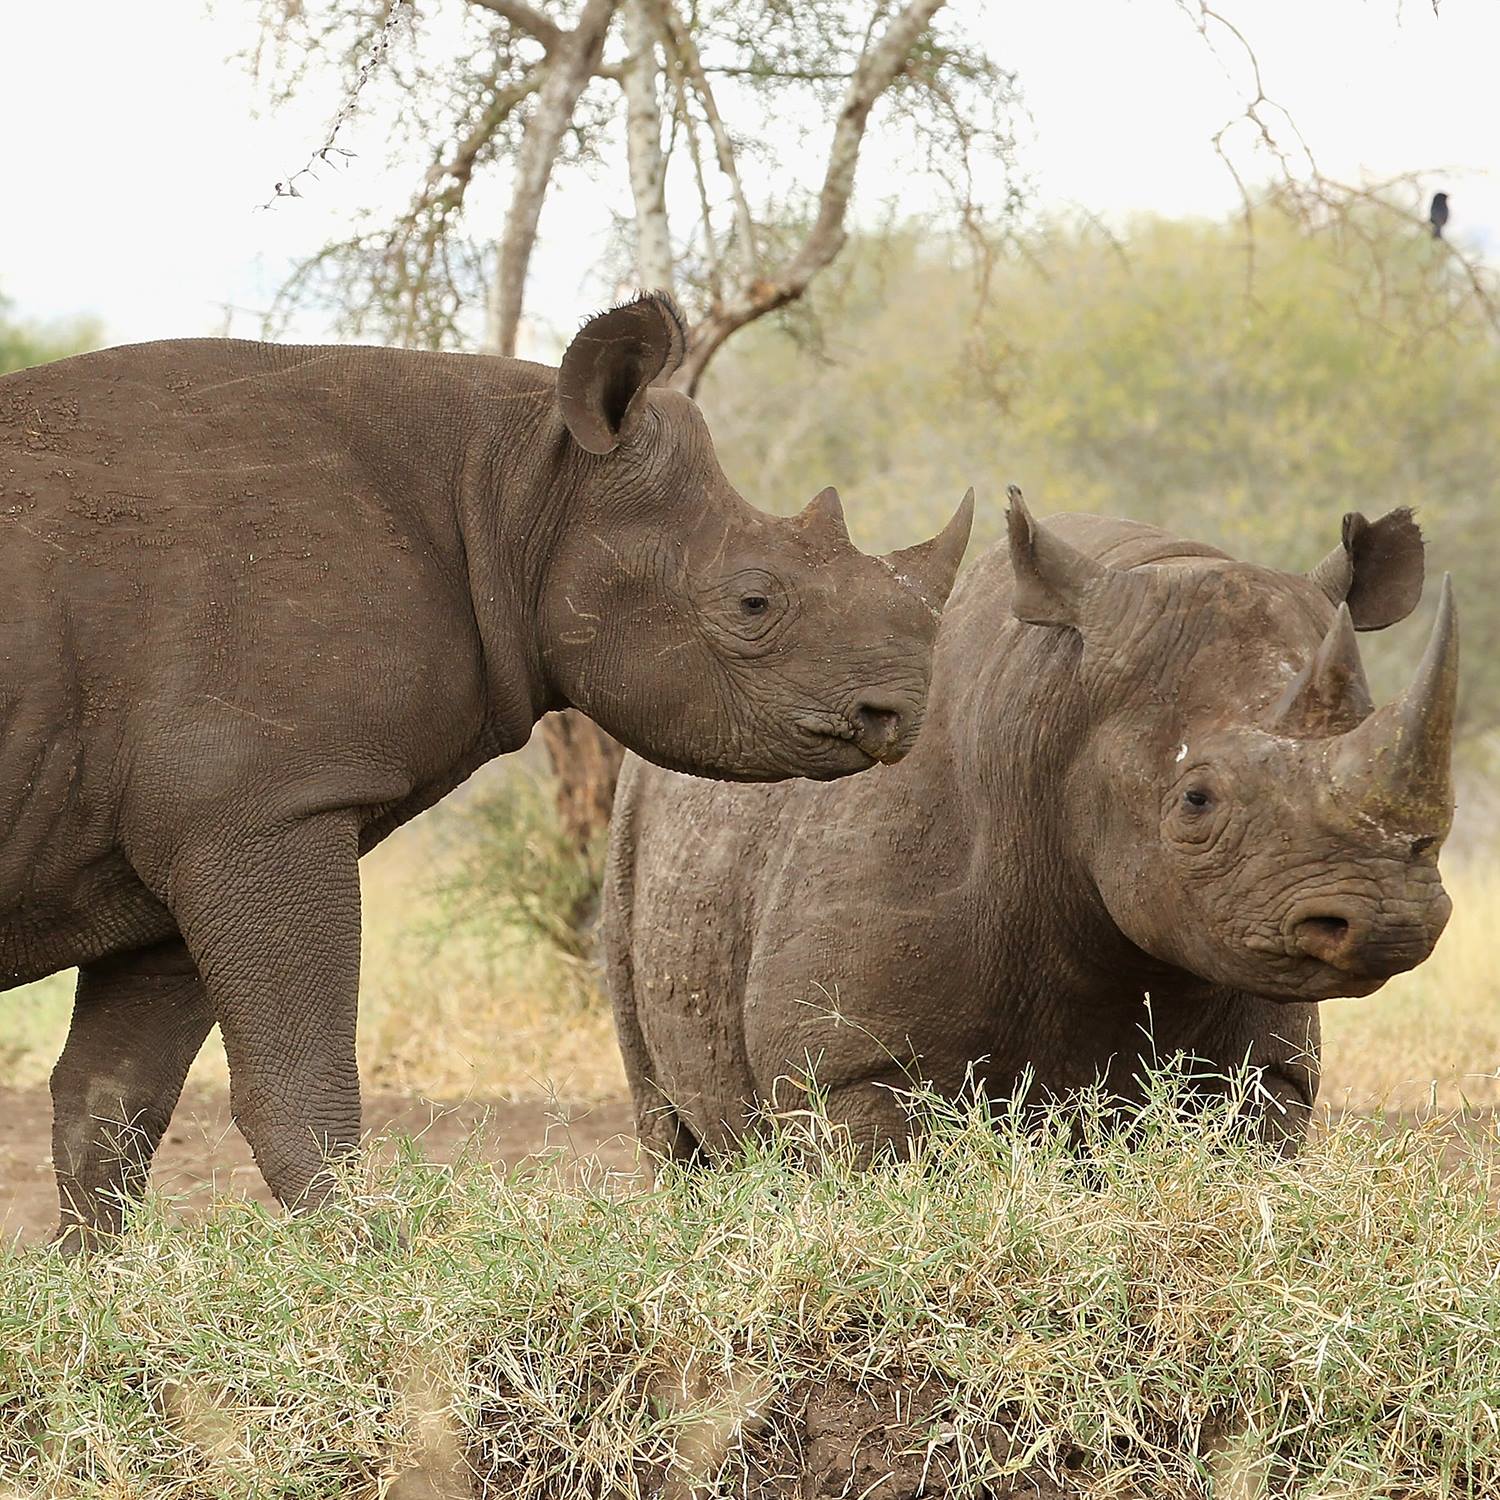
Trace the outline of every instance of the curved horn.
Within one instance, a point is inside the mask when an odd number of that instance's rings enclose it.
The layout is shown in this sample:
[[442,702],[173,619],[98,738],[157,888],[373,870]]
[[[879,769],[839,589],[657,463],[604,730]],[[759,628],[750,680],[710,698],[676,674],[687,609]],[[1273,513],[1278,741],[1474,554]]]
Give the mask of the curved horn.
[[1445,574],[1438,610],[1424,654],[1409,687],[1399,699],[1381,708],[1338,741],[1333,768],[1335,781],[1355,792],[1362,809],[1372,817],[1415,832],[1445,834],[1451,822],[1453,806],[1451,760],[1458,687],[1458,629],[1451,577]]
[[1321,737],[1348,732],[1369,716],[1374,707],[1360,657],[1351,612],[1347,603],[1340,603],[1335,619],[1311,661],[1293,681],[1272,710],[1271,727],[1278,732],[1295,737]]
[[818,493],[794,519],[810,539],[817,539],[838,549],[852,549],[841,501],[836,488],[829,486]]
[[924,542],[886,555],[884,561],[897,573],[911,576],[921,583],[929,596],[928,602],[936,609],[942,609],[951,592],[969,540],[974,512],[974,490],[969,487],[953,516],[941,532]]

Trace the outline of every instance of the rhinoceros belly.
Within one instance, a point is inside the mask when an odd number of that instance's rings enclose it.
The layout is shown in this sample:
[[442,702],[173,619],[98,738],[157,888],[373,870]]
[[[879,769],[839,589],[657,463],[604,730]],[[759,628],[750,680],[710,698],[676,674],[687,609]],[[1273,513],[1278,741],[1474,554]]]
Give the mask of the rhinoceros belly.
[[22,568],[10,568],[6,598],[0,600],[0,988],[24,983],[104,954],[158,940],[174,930],[170,919],[115,846],[108,799],[103,795],[109,757],[106,740],[89,734],[90,705],[70,649],[72,636],[62,611]]

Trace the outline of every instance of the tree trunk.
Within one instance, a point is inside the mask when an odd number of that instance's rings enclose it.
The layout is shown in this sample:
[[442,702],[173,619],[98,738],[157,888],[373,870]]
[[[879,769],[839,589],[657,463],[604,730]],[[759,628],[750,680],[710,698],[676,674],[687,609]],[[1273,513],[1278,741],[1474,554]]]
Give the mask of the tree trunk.
[[496,280],[490,299],[488,337],[492,353],[514,356],[529,263],[536,243],[540,215],[555,163],[580,97],[598,69],[606,37],[619,0],[587,0],[574,31],[562,33],[549,51],[545,73],[532,115],[526,126],[518,154],[511,207],[500,244]]
[[[623,10],[628,55],[622,81],[627,103],[627,152],[636,216],[636,265],[642,287],[673,290],[673,267],[664,193],[666,167],[661,142],[661,119],[657,98],[659,69],[655,51],[656,31],[645,0],[626,0]],[[563,829],[582,852],[602,839],[610,821],[614,791],[625,749],[580,712],[569,710],[544,717],[540,728],[555,780],[558,816]]]
[[568,836],[582,853],[602,839],[610,819],[615,788],[625,752],[622,746],[581,713],[572,709],[546,715],[540,722],[540,731],[556,782],[556,796],[559,821]]

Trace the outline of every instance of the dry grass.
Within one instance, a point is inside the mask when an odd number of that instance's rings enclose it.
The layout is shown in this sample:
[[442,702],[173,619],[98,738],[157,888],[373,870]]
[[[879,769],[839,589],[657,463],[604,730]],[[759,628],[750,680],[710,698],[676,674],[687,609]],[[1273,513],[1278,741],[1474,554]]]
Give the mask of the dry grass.
[[1500,1106],[1500,865],[1449,862],[1444,881],[1454,900],[1454,915],[1431,959],[1416,970],[1396,978],[1370,998],[1329,1002],[1323,1006],[1325,1072],[1321,1099],[1326,1103],[1363,1110],[1374,1108],[1408,1112],[1421,1108],[1458,1109],[1467,1105]]
[[857,1172],[816,1114],[783,1119],[772,1137],[717,1173],[668,1172],[652,1194],[540,1171],[501,1179],[479,1166],[370,1165],[349,1211],[297,1223],[228,1201],[194,1223],[153,1202],[113,1255],[80,1265],[44,1252],[0,1254],[0,1472],[24,1496],[79,1500],[486,1495],[508,1500],[840,1494],[837,1483],[803,1492],[793,1475],[828,1458],[840,1473],[873,1446],[876,1475],[895,1468],[912,1486],[872,1491],[976,1498],[1005,1477],[1063,1477],[1092,1497],[1258,1495],[1268,1500],[1435,1500],[1500,1494],[1500,1280],[1492,1198],[1500,1182],[1500,1145],[1485,1137],[1464,1166],[1446,1166],[1432,1136],[1346,1122],[1290,1167],[1243,1143],[1228,1112],[1183,1119],[1164,1078],[1126,1147],[1090,1103],[1045,1121],[940,1108],[913,1161]]

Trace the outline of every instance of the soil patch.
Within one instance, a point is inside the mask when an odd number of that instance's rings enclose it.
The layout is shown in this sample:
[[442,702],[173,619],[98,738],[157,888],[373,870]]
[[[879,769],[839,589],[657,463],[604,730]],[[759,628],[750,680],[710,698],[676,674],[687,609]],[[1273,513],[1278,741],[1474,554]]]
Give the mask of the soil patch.
[[[405,1094],[366,1094],[363,1119],[367,1134],[412,1136],[428,1161],[450,1162],[480,1124],[485,1123],[484,1154],[493,1161],[510,1167],[538,1154],[555,1151],[614,1170],[632,1170],[636,1163],[636,1146],[629,1100],[613,1099],[593,1104],[571,1104],[543,1098],[518,1102],[440,1102]],[[267,1204],[274,1202],[256,1169],[249,1148],[231,1122],[227,1092],[208,1089],[185,1092],[156,1157],[151,1180],[160,1190],[182,1198],[187,1211],[206,1206],[214,1195],[225,1193]],[[51,1101],[46,1089],[0,1089],[0,1238],[31,1244],[48,1238],[57,1223],[57,1199],[51,1161]]]

